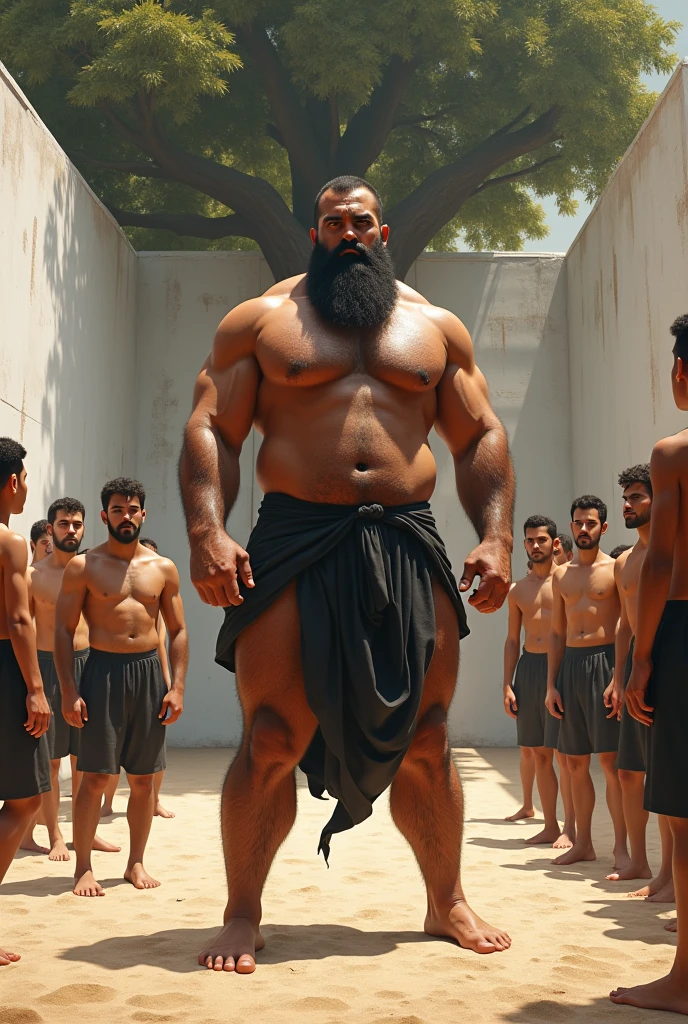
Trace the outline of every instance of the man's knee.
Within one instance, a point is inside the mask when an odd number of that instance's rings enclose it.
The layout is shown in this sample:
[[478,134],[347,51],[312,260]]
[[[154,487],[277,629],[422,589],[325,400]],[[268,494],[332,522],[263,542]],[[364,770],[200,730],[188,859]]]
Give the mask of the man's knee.
[[535,760],[536,767],[544,767],[552,764],[553,756],[553,752],[552,748],[542,747],[527,748],[531,749]]
[[95,793],[100,792],[101,794],[104,792],[111,777],[106,774],[84,772],[83,775],[81,785],[91,792]]
[[606,775],[618,775],[617,766],[617,752],[605,752],[598,755],[601,768]]
[[131,775],[127,772],[127,780],[131,791],[135,790],[140,793],[151,792],[153,791],[154,781],[154,774],[140,775]]
[[618,769],[618,776],[622,789],[628,790],[635,789],[642,789],[644,786],[644,773],[637,771],[632,771],[624,769]]
[[278,766],[291,769],[296,766],[303,753],[288,722],[272,708],[262,707],[257,710],[251,724],[249,740],[249,756],[252,763],[257,766],[267,767]]
[[566,760],[567,767],[571,776],[578,776],[582,775],[589,770],[589,755],[567,755]]
[[439,704],[428,709],[418,723],[414,737],[404,760],[404,764],[438,763],[446,759],[449,753],[446,710]]
[[50,760],[50,769],[51,777],[53,781],[57,780],[61,763],[60,759]]
[[32,797],[16,800],[9,800],[4,802],[4,809],[16,819],[19,819],[27,823],[41,810],[42,798],[40,794]]

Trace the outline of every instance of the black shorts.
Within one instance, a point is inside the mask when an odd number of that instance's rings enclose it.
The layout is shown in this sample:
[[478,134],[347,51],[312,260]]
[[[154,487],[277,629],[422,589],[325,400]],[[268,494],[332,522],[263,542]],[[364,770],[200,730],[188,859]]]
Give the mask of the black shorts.
[[517,741],[519,746],[557,748],[560,721],[550,714],[545,705],[547,677],[547,653],[539,654],[528,652],[524,649],[516,669],[513,686],[517,702]]
[[668,601],[658,628],[652,653],[652,671],[647,690],[646,703],[653,708],[652,716],[653,724],[647,728],[647,769],[644,806],[649,811],[674,817],[688,818],[688,679],[688,601]]
[[558,751],[570,755],[617,752],[619,740],[619,723],[616,717],[608,719],[609,709],[604,705],[603,695],[612,678],[615,649],[613,644],[590,647],[566,647],[559,673],[557,686],[563,705],[563,717],[560,724]]
[[131,775],[153,774],[165,768],[165,728],[159,716],[167,690],[157,650],[136,654],[111,653],[91,648],[81,682],[81,695],[86,705],[88,718],[80,732],[77,770],[100,774],[118,775],[121,766]]
[[2,639],[0,643],[0,800],[16,800],[29,798],[51,790],[51,783],[47,734],[35,739],[24,729],[27,718],[27,687],[15,656],[10,639]]
[[[621,719],[617,763],[617,769],[629,771],[646,772],[646,748],[648,728],[630,715],[628,709],[624,706]],[[626,661],[624,677],[624,691],[631,674],[634,646],[634,637],[631,643]]]
[[[61,692],[52,652],[37,650],[38,661],[46,695],[53,713],[47,735],[49,751],[51,760],[61,759],[69,754],[76,756],[78,752],[78,739],[80,730],[69,726],[62,714]],[[89,652],[88,648],[74,652],[74,672],[77,689],[79,689],[81,677]]]

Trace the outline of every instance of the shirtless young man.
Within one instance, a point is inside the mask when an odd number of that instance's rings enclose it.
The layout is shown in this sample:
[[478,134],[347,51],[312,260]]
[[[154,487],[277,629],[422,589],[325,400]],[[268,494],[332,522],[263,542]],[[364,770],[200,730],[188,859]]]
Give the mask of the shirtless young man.
[[[217,331],[212,352],[198,378],[179,470],[191,548],[191,578],[204,602],[227,609],[216,652],[220,664],[234,668],[244,717],[244,741],[224,784],[222,816],[229,894],[223,930],[202,950],[198,961],[216,970],[252,973],[260,947],[261,892],[274,856],[293,825],[296,809],[294,767],[304,759],[312,792],[336,795],[339,803],[320,840],[326,854],[333,834],[370,815],[373,798],[390,786],[392,816],[413,849],[425,880],[429,905],[424,930],[485,954],[509,948],[509,936],[479,919],[466,904],[459,878],[462,819],[461,789],[449,752],[446,715],[456,684],[460,632],[466,635],[465,612],[427,503],[434,489],[436,468],[427,439],[433,422],[452,453],[459,496],[481,539],[464,566],[461,590],[468,590],[477,574],[482,582],[468,601],[481,612],[496,611],[508,594],[512,537],[513,476],[504,429],[489,405],[486,383],[475,363],[469,334],[459,320],[395,279],[378,194],[363,180],[345,176],[327,184],[316,198],[309,273],[286,281],[229,312]],[[225,533],[225,523],[239,489],[239,454],[253,424],[264,434],[256,471],[265,496],[247,552]],[[383,579],[399,600],[385,602]],[[356,700],[356,726],[349,702]]]
[[[44,691],[36,654],[36,635],[30,612],[26,578],[28,554],[25,538],[9,529],[10,516],[22,512],[27,496],[26,471],[23,464],[26,453],[23,445],[4,436],[0,441],[0,801],[4,801],[0,814],[0,883],[5,876],[29,823],[40,808],[41,795],[50,789],[49,755],[46,736],[51,713]],[[20,960],[19,954],[0,948],[0,967]]]
[[[632,466],[619,475],[619,483],[623,490],[623,514],[626,528],[638,530],[638,541],[619,555],[614,566],[614,573],[621,604],[621,614],[616,639],[614,676],[611,688],[611,715],[618,715],[621,721],[617,765],[622,792],[624,814],[630,847],[630,863],[623,869],[606,876],[613,881],[652,877],[646,853],[646,829],[649,816],[643,807],[647,730],[624,707],[624,690],[631,672],[636,620],[636,602],[639,577],[649,541],[652,501],[652,489],[649,464]],[[671,865],[671,839],[667,821],[664,817],[660,823],[662,842],[662,868],[656,880],[639,891],[640,895],[660,894],[673,900]]]
[[553,560],[556,566],[563,565],[569,562],[573,561],[574,556],[573,547],[573,541],[570,535],[561,532],[556,538],[559,546],[555,551]]
[[[538,786],[545,822],[544,830],[525,841],[530,844],[552,844],[557,850],[571,847],[576,835],[570,784],[565,755],[557,754],[560,770],[565,817],[564,831],[560,830],[557,818],[558,785],[553,766],[553,752],[558,745],[559,722],[547,712],[545,705],[547,674],[547,651],[551,618],[553,562],[557,533],[556,524],[545,516],[534,515],[524,522],[524,546],[533,565],[532,572],[512,586],[508,599],[509,614],[507,639],[504,650],[504,705],[506,712],[517,721],[517,740],[522,752],[527,749],[534,762]],[[521,630],[526,631],[523,652],[519,659]]]
[[[108,541],[82,556],[76,556],[65,569],[55,621],[55,657],[63,696],[63,713],[70,724],[81,729],[77,767],[83,774],[76,802],[74,828],[76,865],[74,894],[82,896],[105,895],[92,872],[91,852],[99,816],[102,796],[109,776],[118,775],[122,766],[127,772],[131,791],[127,814],[130,832],[130,854],[124,877],[140,890],[160,885],[144,870],[143,859],[154,811],[154,774],[165,768],[165,726],[174,723],[182,713],[188,644],[176,566],[137,543],[145,513],[145,493],[140,482],[120,477],[105,485],[102,492],[102,519],[109,531]],[[82,613],[89,628],[90,652],[78,692],[73,667],[74,639]],[[158,656],[157,620],[161,612],[169,632],[172,685],[168,691]]]
[[[66,861],[71,859],[58,822],[60,795],[58,775],[61,759],[69,754],[72,762],[72,822],[74,818],[74,808],[81,776],[76,769],[76,755],[78,751],[78,731],[70,727],[63,717],[61,695],[53,655],[55,624],[55,609],[65,568],[77,553],[84,534],[85,512],[83,504],[74,498],[66,497],[54,501],[48,510],[47,531],[51,544],[51,553],[28,569],[28,581],[30,605],[36,628],[39,665],[46,695],[51,707],[52,715],[47,737],[50,754],[51,791],[42,796],[42,810],[50,841],[49,860]],[[88,654],[88,628],[82,616],[74,638],[74,672],[77,688]],[[95,836],[93,849],[104,852],[119,852],[120,848]]]
[[614,664],[614,642],[620,610],[620,604],[614,578],[614,561],[599,549],[600,539],[607,529],[607,507],[600,499],[592,495],[586,495],[573,501],[571,512],[573,537],[578,551],[578,560],[559,567],[554,572],[552,623],[548,652],[547,709],[560,720],[559,751],[565,754],[571,777],[577,839],[572,847],[553,862],[564,865],[597,859],[590,834],[595,800],[595,792],[589,769],[591,754],[596,752],[605,775],[607,803],[614,827],[614,866],[617,871],[629,864],[621,792],[616,766],[620,723],[615,717],[608,719],[604,695],[611,681]]
[[52,553],[52,540],[48,528],[48,519],[42,519],[35,522],[32,526],[30,532],[30,546],[32,558],[31,565],[35,565]]
[[[686,639],[688,632],[688,429],[659,441],[654,447],[650,461],[653,501],[650,539],[640,574],[637,598],[635,644],[631,676],[626,689],[626,704],[633,717],[648,727],[645,809],[667,817],[673,840],[673,873],[677,908],[678,938],[674,963],[668,975],[648,984],[618,989],[609,994],[614,1002],[688,1015],[688,787],[685,782],[688,775],[688,650]],[[675,336],[672,387],[675,404],[682,411],[688,411],[688,314],[677,318],[670,331]]]

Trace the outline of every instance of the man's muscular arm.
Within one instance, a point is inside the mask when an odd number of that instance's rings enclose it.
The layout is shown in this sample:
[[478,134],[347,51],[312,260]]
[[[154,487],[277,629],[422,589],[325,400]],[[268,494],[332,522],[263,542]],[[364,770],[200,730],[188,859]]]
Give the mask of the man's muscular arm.
[[172,678],[168,691],[164,698],[159,716],[165,725],[174,724],[183,711],[183,699],[188,661],[188,636],[185,623],[183,606],[179,585],[179,576],[175,564],[168,559],[163,559],[163,565],[166,581],[160,600],[160,613],[169,635],[170,645],[169,649]]
[[630,552],[624,552],[616,560],[614,566],[614,577],[621,606],[620,617],[615,637],[615,666],[611,682],[605,693],[605,705],[611,709],[608,718],[616,717],[620,718],[624,700],[624,672],[632,635],[631,627],[627,612],[627,606],[621,583],[621,574]]
[[260,298],[240,304],[225,317],[217,330],[212,351],[196,382],[192,414],[186,426],[179,470],[180,486],[191,550],[191,578],[203,602],[216,606],[236,605],[244,601],[239,592],[239,577],[248,586],[254,585],[247,553],[226,534],[225,524],[239,491],[239,459],[242,447],[253,423],[260,376],[260,371],[254,352],[258,321],[266,308],[266,303],[280,301]]
[[508,597],[508,633],[504,648],[504,678],[503,683],[504,705],[506,713],[515,720],[518,709],[516,697],[512,685],[514,674],[519,657],[522,616],[521,610],[517,603],[513,586],[510,591]]
[[9,636],[15,656],[27,688],[27,714],[26,729],[35,739],[47,732],[50,723],[51,711],[45,695],[37,659],[35,627],[30,613],[27,583],[27,544],[22,536],[9,531],[3,538],[2,555],[5,603]]
[[565,651],[567,634],[567,625],[565,604],[561,591],[561,581],[566,570],[565,566],[555,570],[552,581],[552,608],[551,625],[548,646],[548,668],[546,698],[545,703],[548,710],[555,718],[562,719],[564,711],[560,693],[557,688],[558,674]]
[[447,366],[437,389],[438,408],[435,428],[452,452],[459,498],[479,537],[480,543],[466,560],[460,584],[460,590],[466,591],[478,574],[482,583],[468,601],[481,612],[491,612],[500,608],[509,591],[513,537],[514,476],[505,430],[490,405],[486,380],[475,363],[470,335],[460,320],[448,311],[430,307],[426,314],[443,330],[447,343]]
[[88,712],[85,702],[78,692],[74,672],[74,637],[79,624],[88,589],[86,583],[86,556],[74,556],[64,570],[60,592],[56,603],[54,643],[54,660],[61,691],[63,716],[70,726],[81,728],[88,719]]

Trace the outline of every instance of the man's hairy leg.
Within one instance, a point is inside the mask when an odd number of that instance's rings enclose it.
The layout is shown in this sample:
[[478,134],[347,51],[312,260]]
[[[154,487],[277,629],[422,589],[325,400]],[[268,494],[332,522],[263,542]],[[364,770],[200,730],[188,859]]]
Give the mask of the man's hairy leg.
[[[41,806],[41,796],[36,796],[26,799],[5,801],[0,811],[0,882],[2,881],[19,847],[26,828]],[[0,948],[0,966],[5,966],[20,959],[19,954]]]
[[238,639],[236,649],[236,678],[244,719],[244,735],[240,749],[228,772],[222,794],[221,821],[228,890],[223,930],[199,953],[198,962],[210,969],[245,974],[255,971],[255,952],[265,945],[260,930],[262,890],[276,852],[292,828],[296,812],[296,794],[294,770],[308,746],[318,724],[306,701],[301,665],[300,628],[295,588],[292,584]]
[[456,614],[445,592],[435,585],[437,637],[434,655],[425,681],[416,734],[393,783],[390,800],[391,812],[396,825],[412,847],[426,884],[428,907],[424,928],[428,934],[454,939],[463,947],[482,953],[507,950],[512,942],[505,932],[482,921],[467,904],[460,881],[460,860],[463,825],[463,802],[460,782],[451,757],[446,726],[446,715],[455,687],[458,668],[459,643]]

